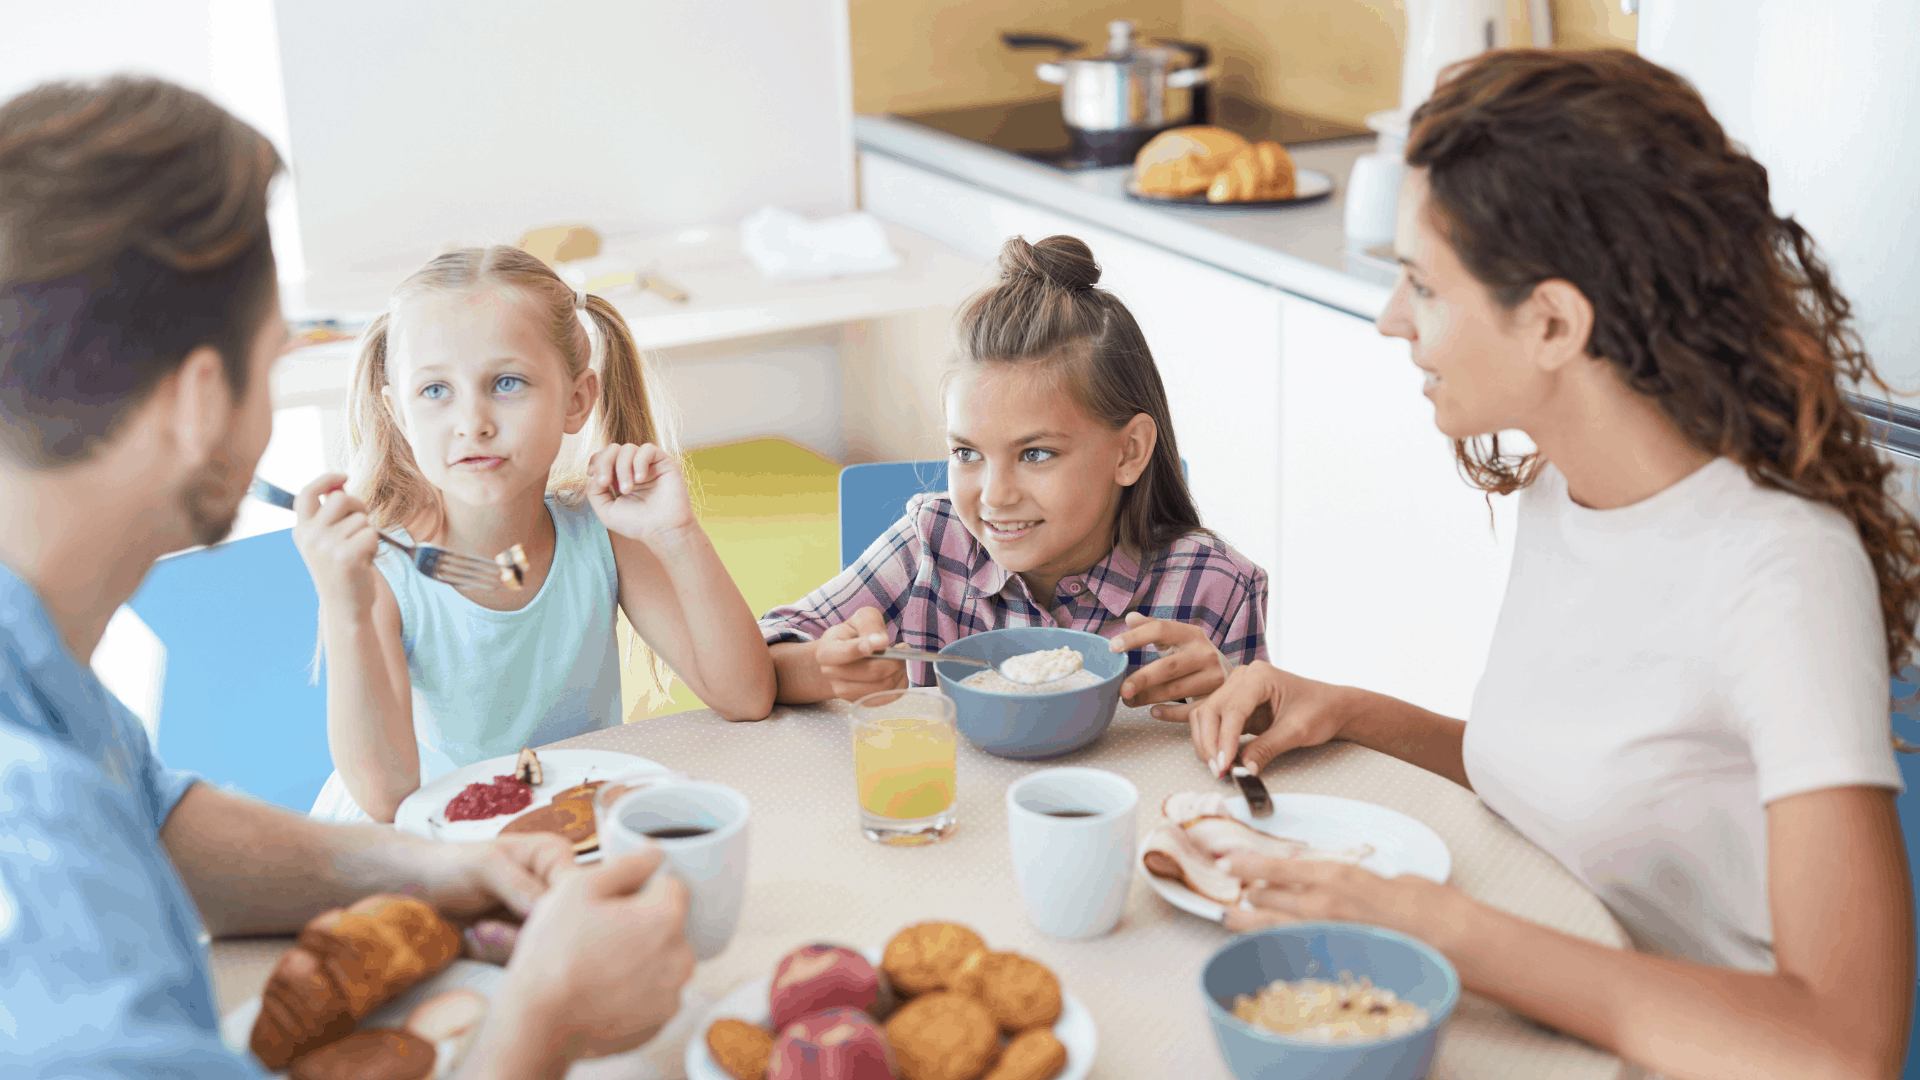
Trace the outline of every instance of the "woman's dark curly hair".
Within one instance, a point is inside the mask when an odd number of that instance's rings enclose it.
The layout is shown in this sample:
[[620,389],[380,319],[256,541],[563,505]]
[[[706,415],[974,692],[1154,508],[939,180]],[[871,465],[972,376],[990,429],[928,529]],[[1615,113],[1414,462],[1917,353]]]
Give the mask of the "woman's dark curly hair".
[[[1804,228],[1773,211],[1766,170],[1729,139],[1694,88],[1681,77],[1629,52],[1492,51],[1454,68],[1413,116],[1406,163],[1427,172],[1431,209],[1468,270],[1506,307],[1518,305],[1544,280],[1561,279],[1574,284],[1595,308],[1587,354],[1613,363],[1630,386],[1654,399],[1695,445],[1740,463],[1756,483],[1831,505],[1856,526],[1877,576],[1889,658],[1896,672],[1907,662],[1920,612],[1920,525],[1897,504],[1865,419],[1848,407],[1841,380],[1887,389],[1863,351],[1849,308]],[[1531,482],[1542,464],[1535,455],[1503,454],[1493,437],[1455,442],[1459,465],[1468,481],[1489,492],[1507,494]]]

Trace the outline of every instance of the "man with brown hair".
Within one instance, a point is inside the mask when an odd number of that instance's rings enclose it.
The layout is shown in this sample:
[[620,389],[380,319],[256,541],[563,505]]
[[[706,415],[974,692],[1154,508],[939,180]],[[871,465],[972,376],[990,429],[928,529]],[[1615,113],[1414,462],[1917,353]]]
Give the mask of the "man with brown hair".
[[221,1043],[208,972],[207,934],[287,934],[320,912],[380,891],[410,890],[457,919],[505,907],[528,918],[466,1075],[559,1076],[574,1058],[636,1045],[671,1017],[694,960],[684,940],[685,889],[655,871],[658,851],[628,856],[591,871],[574,869],[569,845],[556,836],[507,837],[491,844],[439,844],[378,827],[326,827],[163,768],[138,721],[96,681],[86,665],[110,618],[161,554],[224,537],[271,431],[270,370],[286,341],[265,217],[268,185],[281,164],[269,142],[199,95],[153,79],[117,79],[98,85],[46,84],[0,107],[0,823],[0,1076],[258,1075],[258,1065]]

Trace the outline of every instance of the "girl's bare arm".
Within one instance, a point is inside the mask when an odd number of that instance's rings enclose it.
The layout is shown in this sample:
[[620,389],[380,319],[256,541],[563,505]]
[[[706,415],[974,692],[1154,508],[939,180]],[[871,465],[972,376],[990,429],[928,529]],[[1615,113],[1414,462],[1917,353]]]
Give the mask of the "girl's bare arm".
[[677,672],[699,698],[728,720],[764,719],[774,704],[776,677],[774,663],[755,618],[704,531],[695,523],[651,536],[645,543],[610,532],[619,578],[620,603],[634,629]]
[[372,604],[365,610],[332,609],[323,601],[321,618],[326,647],[327,723],[329,749],[340,776],[356,803],[376,821],[392,822],[401,801],[420,786],[420,770],[411,712],[411,688],[401,641],[400,614],[389,585],[376,574]]

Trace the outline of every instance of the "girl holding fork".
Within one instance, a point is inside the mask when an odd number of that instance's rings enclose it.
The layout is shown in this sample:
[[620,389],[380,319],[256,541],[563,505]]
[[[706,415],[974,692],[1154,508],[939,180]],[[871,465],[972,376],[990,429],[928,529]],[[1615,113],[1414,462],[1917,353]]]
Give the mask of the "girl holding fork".
[[[694,516],[684,481],[657,420],[639,353],[624,321],[610,302],[569,288],[544,262],[516,248],[496,246],[442,254],[401,284],[363,338],[351,390],[349,425],[353,477],[324,476],[299,494],[294,539],[319,591],[328,698],[328,734],[335,770],[312,810],[318,818],[392,820],[401,801],[425,781],[457,767],[620,723],[620,666],[615,643],[615,609],[623,610],[648,652],[642,662],[659,687],[669,668],[729,720],[762,718],[773,704],[774,670],[751,613]],[[462,589],[422,576],[399,553],[379,550],[377,530],[460,551],[488,553],[522,544],[529,564],[522,589]]]

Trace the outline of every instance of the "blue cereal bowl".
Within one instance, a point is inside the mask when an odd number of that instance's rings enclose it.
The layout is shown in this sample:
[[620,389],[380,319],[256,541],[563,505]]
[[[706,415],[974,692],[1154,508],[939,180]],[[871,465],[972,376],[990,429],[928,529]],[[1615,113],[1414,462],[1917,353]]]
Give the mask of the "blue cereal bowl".
[[940,653],[984,659],[996,665],[1019,654],[1070,646],[1081,652],[1084,668],[1103,678],[1099,684],[1081,689],[1047,694],[1019,695],[984,692],[960,685],[960,681],[982,669],[962,664],[938,663],[934,666],[941,690],[955,702],[957,727],[978,748],[1001,757],[1022,760],[1051,759],[1092,744],[1108,728],[1119,700],[1119,687],[1127,667],[1127,654],[1111,652],[1106,638],[1088,632],[1058,628],[1028,627],[984,631],[948,644]]
[[[1342,922],[1308,922],[1276,927],[1236,937],[1220,948],[1202,969],[1201,987],[1219,1050],[1237,1080],[1418,1080],[1428,1074],[1441,1036],[1458,1001],[1461,987],[1455,969],[1439,952],[1414,938],[1382,928]],[[1253,993],[1276,980],[1339,979],[1344,972],[1362,978],[1427,1011],[1431,1021],[1426,1027],[1394,1037],[1360,1043],[1326,1043],[1293,1038],[1241,1021],[1231,1013],[1236,995]]]

